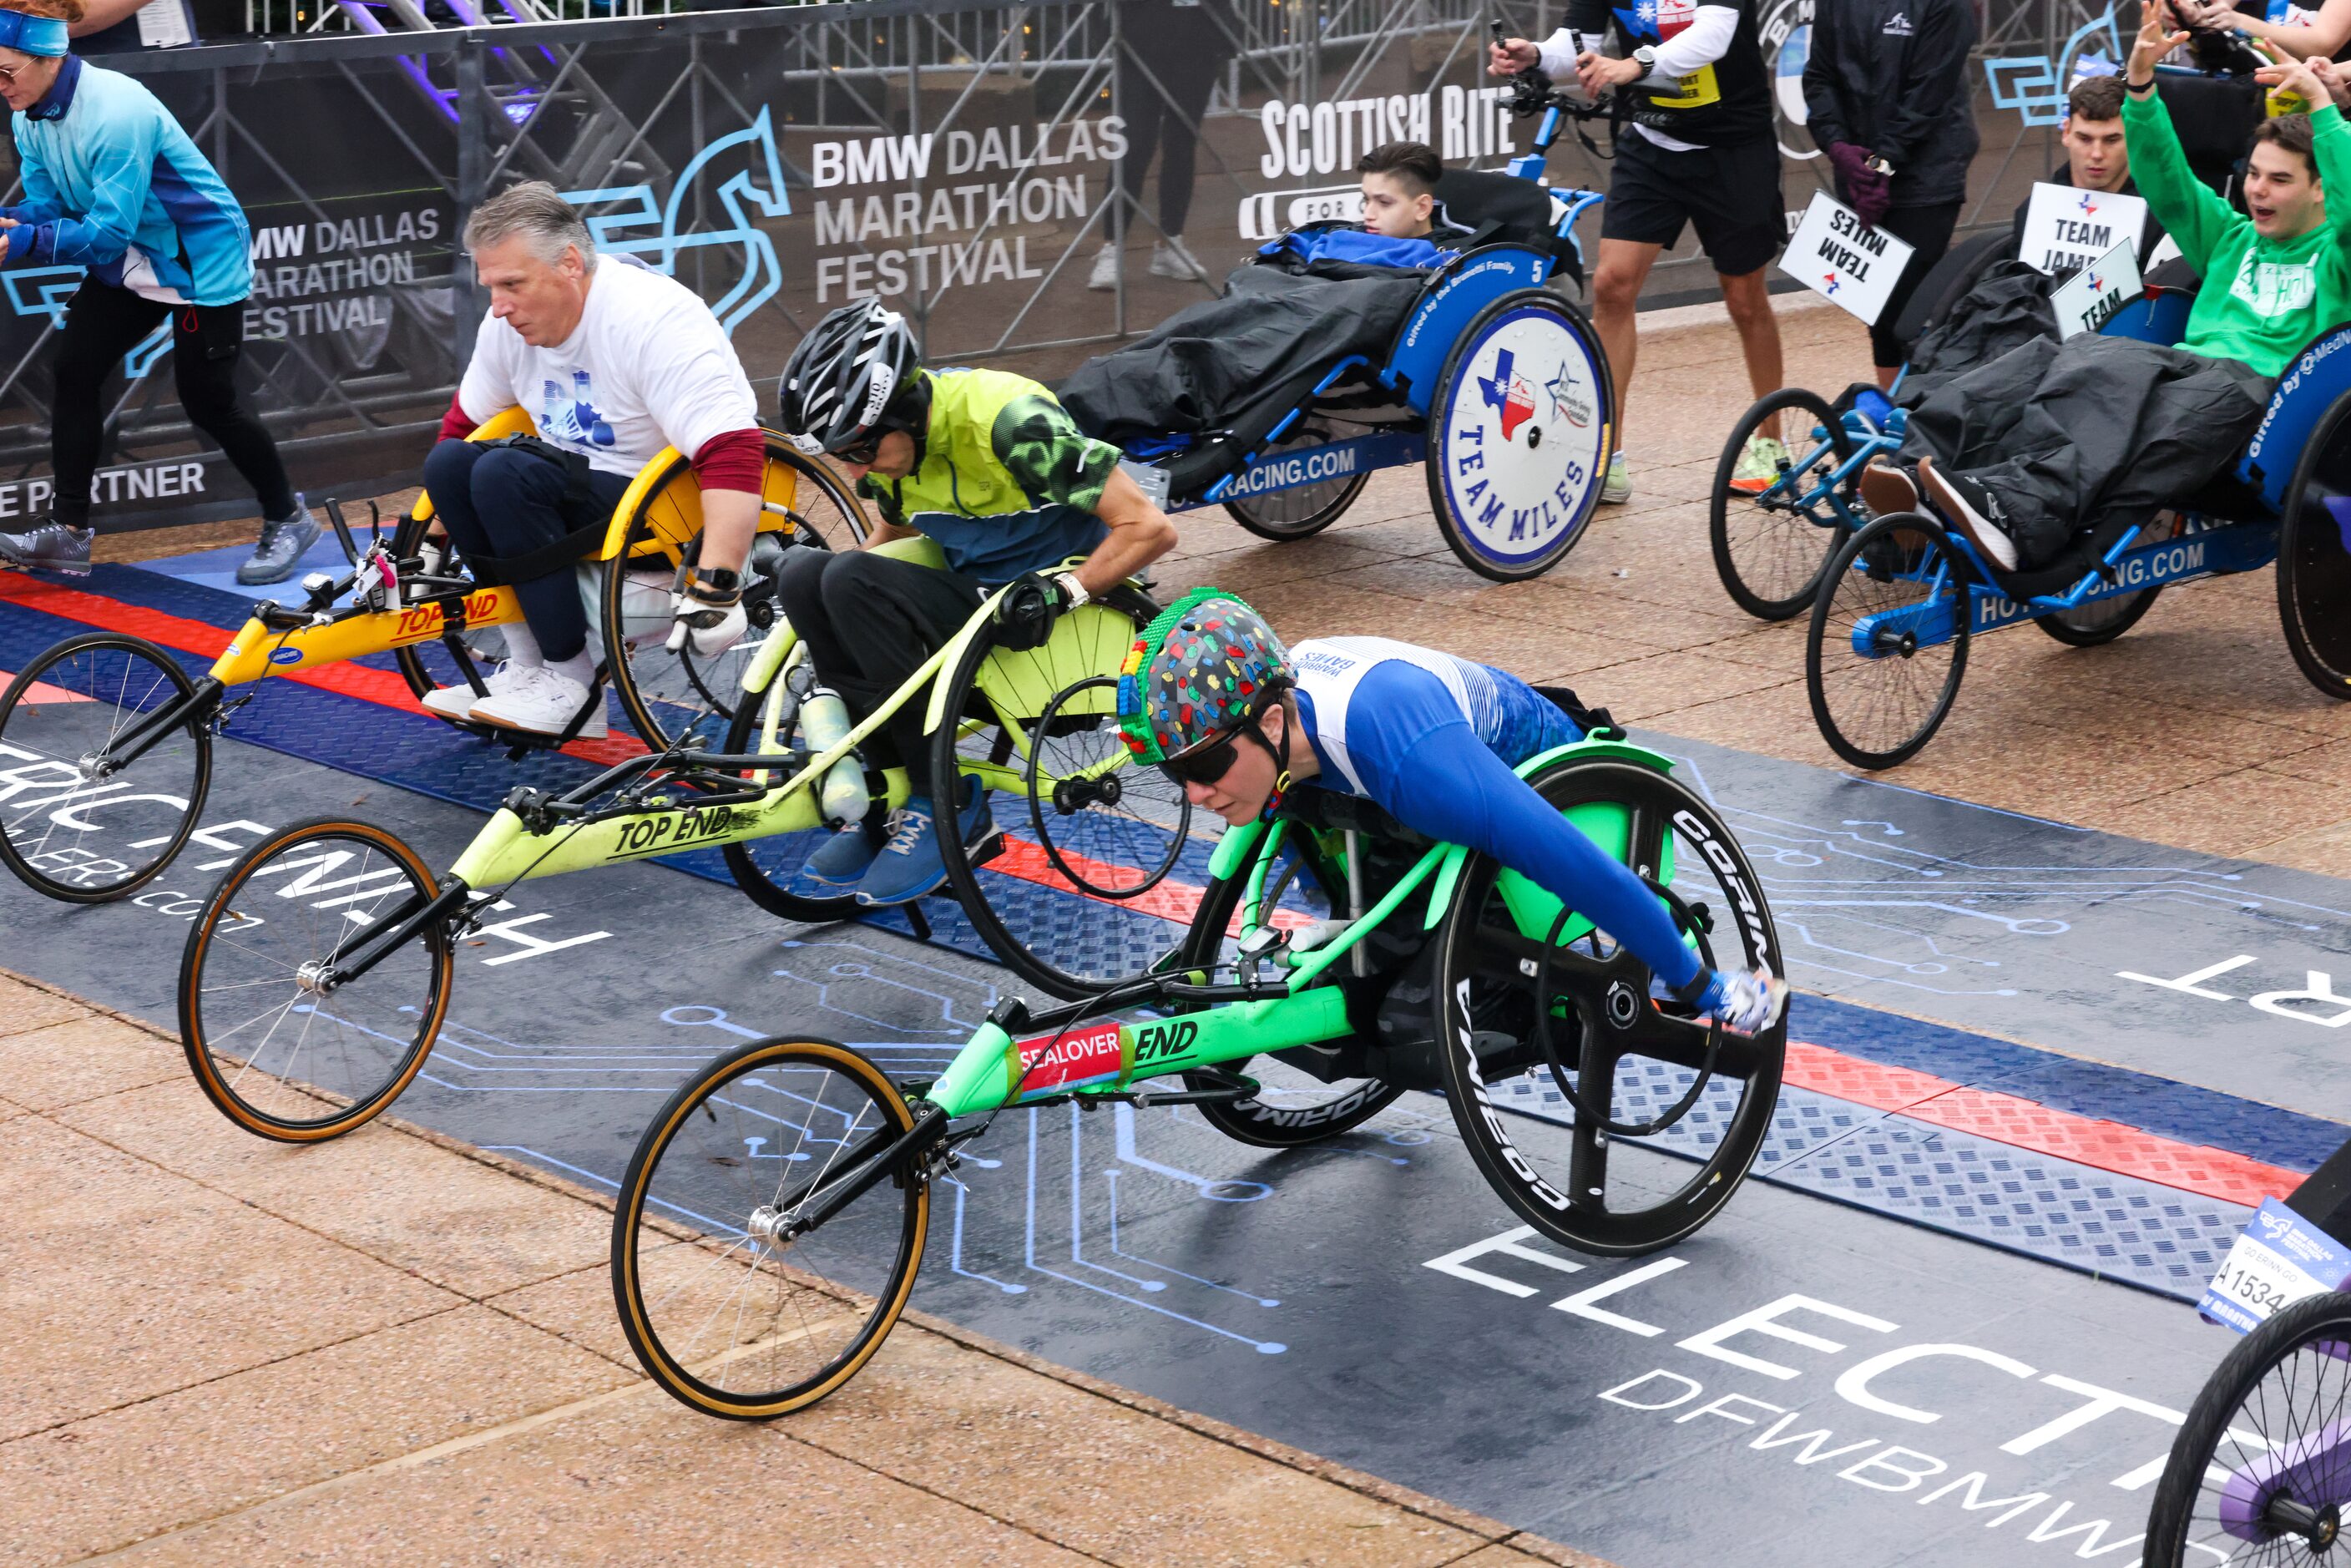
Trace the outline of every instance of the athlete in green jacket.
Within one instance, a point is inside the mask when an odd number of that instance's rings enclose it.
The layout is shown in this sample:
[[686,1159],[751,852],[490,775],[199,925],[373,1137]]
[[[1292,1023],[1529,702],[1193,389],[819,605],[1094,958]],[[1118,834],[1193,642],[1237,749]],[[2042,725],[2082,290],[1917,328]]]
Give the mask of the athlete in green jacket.
[[[1176,528],[1119,465],[1119,449],[1084,435],[1045,386],[995,370],[924,370],[903,318],[869,299],[831,312],[809,333],[786,367],[780,389],[780,423],[804,453],[831,455],[882,515],[869,544],[925,534],[940,545],[945,570],[870,552],[796,552],[777,588],[782,612],[808,647],[818,675],[861,716],[874,710],[961,628],[990,590],[1032,573],[1045,577],[1037,622],[999,632],[999,642],[1041,643],[1055,614],[1111,590],[1173,547]],[[986,792],[962,779],[931,779],[923,703],[904,705],[868,748],[871,761],[907,768],[912,794],[876,841],[859,826],[836,834],[803,864],[795,889],[809,896],[896,904],[934,892],[946,877],[936,841],[936,817],[946,814],[968,841],[990,826]]]
[[[2241,216],[2193,176],[2156,87],[2155,63],[2187,37],[2167,31],[2154,0],[2143,0],[2141,26],[2126,75],[2125,134],[2140,192],[2202,278],[2182,341],[2175,348],[2091,334],[2024,345],[1929,393],[1913,412],[1906,455],[1917,455],[1919,487],[1997,569],[2025,572],[2060,564],[2071,541],[2086,529],[2102,539],[2196,491],[2228,467],[2258,427],[2278,372],[2322,330],[2351,318],[2351,131],[2306,63],[2289,63],[2283,85],[2322,106],[2314,113],[2273,117],[2256,129],[2242,184],[2249,214]],[[2331,215],[2325,201],[2328,184],[2346,195]]]

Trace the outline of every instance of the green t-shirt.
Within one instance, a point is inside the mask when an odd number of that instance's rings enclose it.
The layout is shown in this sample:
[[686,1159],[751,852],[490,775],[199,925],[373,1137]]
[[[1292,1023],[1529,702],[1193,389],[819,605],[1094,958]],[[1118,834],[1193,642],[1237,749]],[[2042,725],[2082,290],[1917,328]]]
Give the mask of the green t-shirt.
[[1023,376],[990,370],[946,369],[927,371],[932,405],[920,464],[900,481],[865,477],[859,488],[893,525],[915,528],[939,540],[950,568],[997,583],[1090,551],[1107,531],[1095,515],[1104,486],[1121,456],[1118,447],[1087,437],[1046,387]]
[[2252,224],[2194,175],[2158,94],[2126,94],[2123,117],[2132,173],[2149,207],[2203,278],[2180,347],[2206,356],[2239,360],[2272,378],[2319,332],[2351,318],[2351,126],[2331,103],[2311,114],[2320,180],[2335,199],[2325,222],[2295,239],[2276,242],[2260,237]]

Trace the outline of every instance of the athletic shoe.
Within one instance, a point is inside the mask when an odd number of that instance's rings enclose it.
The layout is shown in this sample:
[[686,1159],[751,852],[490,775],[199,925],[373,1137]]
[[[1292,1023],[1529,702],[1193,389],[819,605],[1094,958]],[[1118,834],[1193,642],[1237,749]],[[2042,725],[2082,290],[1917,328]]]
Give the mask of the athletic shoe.
[[1749,494],[1761,494],[1781,479],[1790,460],[1786,448],[1779,439],[1760,434],[1750,436],[1743,446],[1729,486],[1732,490]]
[[[860,905],[877,906],[904,904],[935,892],[946,878],[937,842],[935,807],[927,797],[912,797],[892,815],[888,840],[858,885],[855,895]],[[959,781],[970,797],[959,816],[962,841],[967,844],[992,828],[987,792],[973,779]]]
[[1918,465],[1919,481],[1938,509],[1961,531],[1989,560],[2006,570],[2018,570],[2020,558],[2005,513],[1997,497],[1985,485],[1963,474],[1945,473],[1931,457],[1921,457]]
[[836,898],[852,895],[876,858],[877,851],[862,823],[835,832],[802,863],[788,891],[813,898]]
[[90,554],[96,530],[92,528],[78,528],[57,521],[52,516],[22,533],[0,533],[0,561],[28,570],[48,570],[73,576],[85,576],[90,571]]
[[1727,1032],[1742,1037],[1752,1037],[1776,1025],[1783,1016],[1791,990],[1787,984],[1772,976],[1767,968],[1759,968],[1751,974],[1716,973],[1701,1005],[1703,1011],[1719,1022]]
[[1153,276],[1188,281],[1206,282],[1209,277],[1207,271],[1186,247],[1180,235],[1167,235],[1155,246],[1148,269]]
[[1878,460],[1866,465],[1858,479],[1857,486],[1861,498],[1874,517],[1916,512],[1918,507],[1917,486],[1906,475],[1888,462]]
[[1620,447],[1608,458],[1608,476],[1600,481],[1600,504],[1604,507],[1620,507],[1633,498],[1633,469],[1625,463],[1624,448]]
[[429,711],[448,718],[461,720],[469,718],[472,707],[487,696],[502,695],[512,690],[520,667],[508,664],[502,664],[485,678],[486,696],[477,696],[469,685],[463,684],[437,688],[420,698],[421,705]]
[[1100,249],[1092,264],[1087,284],[1089,290],[1108,292],[1117,289],[1119,272],[1119,253],[1116,245],[1105,244]]
[[321,535],[322,526],[308,510],[303,496],[296,494],[294,514],[288,518],[265,521],[253,556],[237,569],[235,579],[240,585],[257,586],[276,583],[291,575],[304,554]]
[[[528,733],[553,736],[561,734],[589,700],[590,687],[544,665],[515,669],[507,691],[476,701],[468,711],[471,719]],[[601,694],[575,737],[581,739],[601,738],[607,735],[607,720]]]

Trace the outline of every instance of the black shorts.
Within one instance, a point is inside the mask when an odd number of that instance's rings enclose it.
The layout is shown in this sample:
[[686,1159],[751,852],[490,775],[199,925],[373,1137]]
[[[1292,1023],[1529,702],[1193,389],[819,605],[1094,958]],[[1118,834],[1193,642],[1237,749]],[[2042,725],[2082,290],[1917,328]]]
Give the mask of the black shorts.
[[1603,211],[1601,237],[1670,247],[1679,240],[1685,223],[1694,225],[1700,243],[1719,275],[1736,277],[1754,272],[1773,259],[1784,245],[1788,233],[1782,193],[1780,152],[1775,139],[1682,151],[1663,149],[1629,125],[1617,134],[1613,175]]

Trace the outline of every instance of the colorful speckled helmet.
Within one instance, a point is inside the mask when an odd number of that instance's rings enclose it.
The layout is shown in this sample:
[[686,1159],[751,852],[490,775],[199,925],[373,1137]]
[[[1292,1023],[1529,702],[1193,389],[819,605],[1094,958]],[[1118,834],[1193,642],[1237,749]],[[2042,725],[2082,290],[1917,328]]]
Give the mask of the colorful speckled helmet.
[[1237,596],[1215,587],[1195,589],[1153,620],[1139,634],[1119,673],[1118,714],[1126,744],[1138,761],[1156,765],[1231,731],[1253,717],[1273,697],[1294,683],[1288,652],[1264,619]]

